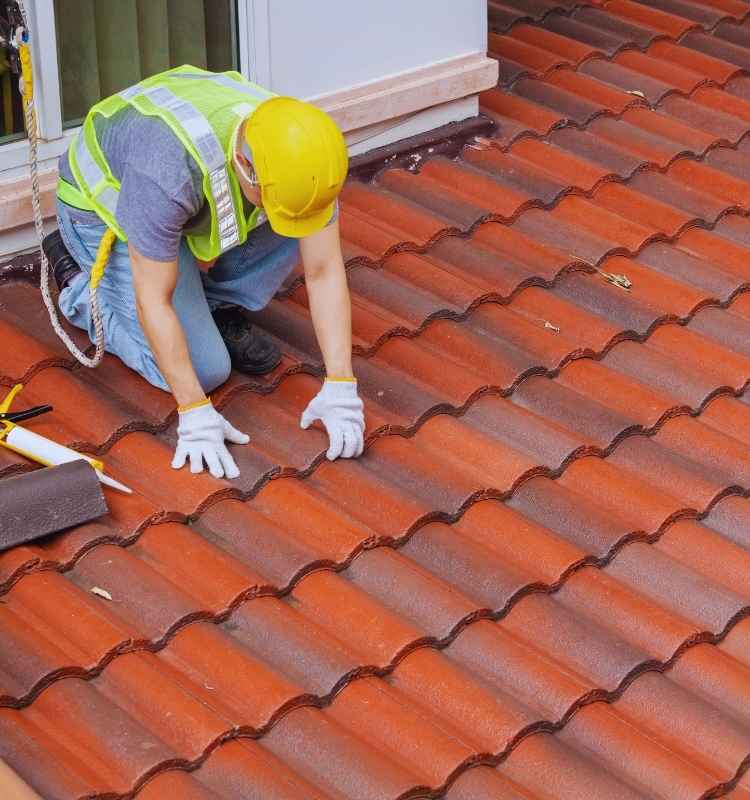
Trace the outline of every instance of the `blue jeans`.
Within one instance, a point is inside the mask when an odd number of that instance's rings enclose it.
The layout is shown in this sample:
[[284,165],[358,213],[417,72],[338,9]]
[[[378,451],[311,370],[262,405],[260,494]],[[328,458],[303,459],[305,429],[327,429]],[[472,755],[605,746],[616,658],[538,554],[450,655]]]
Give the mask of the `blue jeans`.
[[[229,354],[211,315],[211,310],[224,304],[234,304],[250,310],[257,310],[266,306],[294,267],[299,255],[298,240],[278,236],[266,224],[251,233],[245,243],[223,254],[207,273],[201,272],[185,240],[181,242],[178,259],[179,275],[172,302],[185,334],[193,366],[203,389],[208,392],[225,382],[231,370]],[[116,355],[127,365],[157,387],[170,390],[155,360],[136,313],[136,301],[127,244],[116,240],[103,278],[98,289],[98,297],[104,323],[106,351]],[[58,222],[63,241],[84,273],[74,278],[60,294],[59,307],[66,318],[74,325],[87,331],[92,339],[94,334],[89,305],[88,280],[100,240],[107,227],[103,224],[84,224],[72,218],[67,205],[58,200]]]

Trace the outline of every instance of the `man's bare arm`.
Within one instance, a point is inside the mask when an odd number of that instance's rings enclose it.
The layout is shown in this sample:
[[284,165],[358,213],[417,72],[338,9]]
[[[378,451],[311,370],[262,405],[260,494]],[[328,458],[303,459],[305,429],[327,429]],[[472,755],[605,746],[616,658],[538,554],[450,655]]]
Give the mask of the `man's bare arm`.
[[150,260],[140,253],[130,244],[129,248],[136,299],[137,314],[154,357],[173,394],[178,405],[185,406],[205,399],[205,395],[194,370],[183,330],[172,303],[172,296],[177,283],[178,273],[178,261],[164,262]]
[[301,240],[300,244],[312,321],[322,353],[328,375],[334,377],[348,377],[353,375],[351,352],[351,311],[350,298],[341,250],[338,220],[319,232]]

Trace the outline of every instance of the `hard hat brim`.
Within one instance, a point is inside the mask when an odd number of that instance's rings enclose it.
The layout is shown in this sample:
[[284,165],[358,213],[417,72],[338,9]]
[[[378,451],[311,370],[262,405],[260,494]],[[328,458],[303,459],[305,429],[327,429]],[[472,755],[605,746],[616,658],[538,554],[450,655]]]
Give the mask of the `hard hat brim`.
[[318,213],[296,219],[290,219],[269,209],[265,209],[270,226],[275,233],[290,238],[304,238],[318,232],[327,226],[334,214],[335,208],[335,201]]

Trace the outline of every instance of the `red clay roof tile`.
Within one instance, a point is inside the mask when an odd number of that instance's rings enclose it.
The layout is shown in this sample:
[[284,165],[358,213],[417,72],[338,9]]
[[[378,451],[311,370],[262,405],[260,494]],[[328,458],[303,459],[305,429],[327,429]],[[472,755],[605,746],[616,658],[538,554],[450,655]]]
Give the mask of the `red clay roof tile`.
[[635,22],[641,25],[655,30],[676,40],[696,24],[692,21],[680,16],[663,11],[632,0],[615,0],[607,4],[607,12]]

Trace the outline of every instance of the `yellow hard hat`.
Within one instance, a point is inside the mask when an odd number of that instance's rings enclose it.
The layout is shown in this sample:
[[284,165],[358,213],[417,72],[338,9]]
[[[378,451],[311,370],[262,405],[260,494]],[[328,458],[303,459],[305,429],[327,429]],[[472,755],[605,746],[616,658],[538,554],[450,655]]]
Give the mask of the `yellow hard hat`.
[[260,185],[264,209],[273,230],[285,237],[303,238],[324,228],[333,215],[335,201],[345,181],[348,169],[347,147],[340,129],[329,115],[312,104],[288,97],[279,96],[269,99],[256,108],[245,122],[245,137],[252,154],[253,167]]

